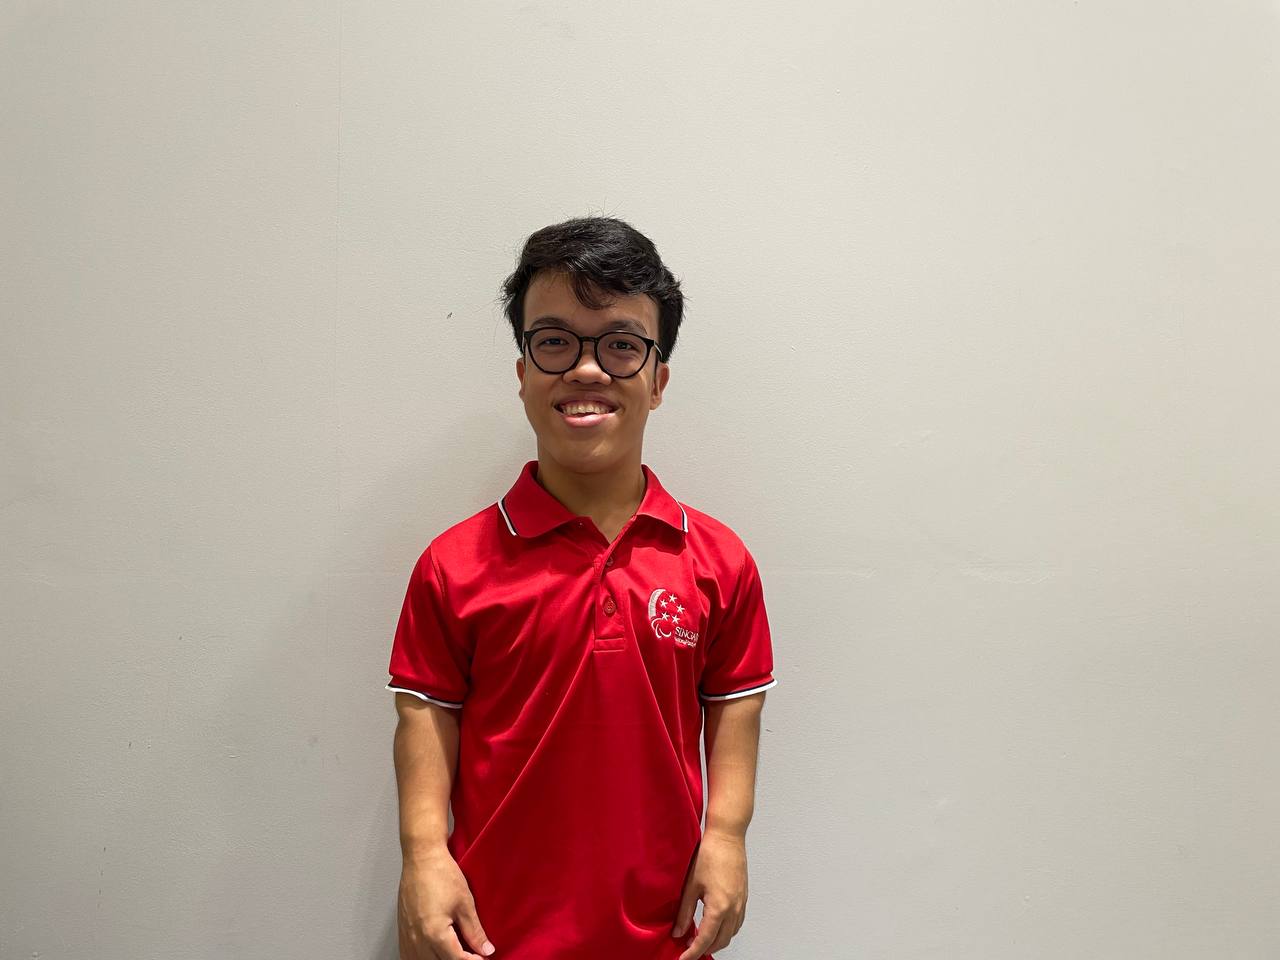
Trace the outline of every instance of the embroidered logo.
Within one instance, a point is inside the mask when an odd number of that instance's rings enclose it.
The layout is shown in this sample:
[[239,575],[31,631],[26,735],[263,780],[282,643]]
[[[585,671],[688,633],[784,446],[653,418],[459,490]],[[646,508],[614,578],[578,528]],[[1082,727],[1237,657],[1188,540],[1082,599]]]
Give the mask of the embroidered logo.
[[689,630],[683,625],[687,622],[693,624],[693,618],[686,615],[686,609],[675,594],[663,588],[658,588],[651,594],[648,604],[648,617],[655,636],[662,640],[671,639],[680,644],[691,647],[695,646],[698,640],[698,632]]

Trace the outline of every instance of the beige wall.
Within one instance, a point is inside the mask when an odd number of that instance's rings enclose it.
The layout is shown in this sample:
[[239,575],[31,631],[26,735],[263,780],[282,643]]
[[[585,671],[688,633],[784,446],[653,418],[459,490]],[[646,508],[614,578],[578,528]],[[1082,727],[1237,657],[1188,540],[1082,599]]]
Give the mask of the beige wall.
[[645,457],[677,497],[731,524],[754,549],[766,585],[779,681],[766,706],[747,922],[727,956],[981,960],[1280,956],[1280,769],[1276,752],[1280,552],[1278,395],[1280,12],[1275,3],[492,3],[8,3],[0,6],[0,279],[0,955],[6,958],[392,958],[398,857],[386,658],[410,566],[432,535],[500,496],[535,447],[516,394],[514,349],[494,298],[523,236],[546,223],[593,211],[623,216],[655,239],[691,298],[664,407],[651,419]]

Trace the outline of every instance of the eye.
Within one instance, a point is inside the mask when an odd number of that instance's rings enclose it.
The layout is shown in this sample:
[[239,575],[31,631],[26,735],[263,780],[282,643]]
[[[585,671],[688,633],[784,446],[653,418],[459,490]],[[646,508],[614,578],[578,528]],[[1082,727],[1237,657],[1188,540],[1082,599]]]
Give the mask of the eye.
[[617,349],[620,347],[625,348],[625,350],[635,351],[637,348],[635,344],[627,340],[620,339],[614,341],[611,345],[611,349]]

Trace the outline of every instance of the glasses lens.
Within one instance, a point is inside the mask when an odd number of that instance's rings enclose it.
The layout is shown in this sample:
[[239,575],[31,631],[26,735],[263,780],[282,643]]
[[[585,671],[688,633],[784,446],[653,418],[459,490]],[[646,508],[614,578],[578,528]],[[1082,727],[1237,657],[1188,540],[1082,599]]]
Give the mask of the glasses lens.
[[[637,336],[623,332],[604,334],[597,345],[598,359],[605,372],[612,376],[626,377],[634,374],[641,368],[646,354],[646,343]],[[556,328],[539,328],[530,339],[530,350],[533,358],[539,367],[549,373],[562,373],[569,369],[578,353],[579,341],[574,333]]]
[[533,358],[539,367],[548,372],[557,373],[566,371],[573,361],[578,349],[578,341],[572,333],[554,328],[543,328],[535,331],[529,341],[529,348]]
[[598,356],[606,372],[614,376],[629,376],[640,369],[646,353],[646,346],[644,341],[633,335],[619,332],[606,334],[598,345]]

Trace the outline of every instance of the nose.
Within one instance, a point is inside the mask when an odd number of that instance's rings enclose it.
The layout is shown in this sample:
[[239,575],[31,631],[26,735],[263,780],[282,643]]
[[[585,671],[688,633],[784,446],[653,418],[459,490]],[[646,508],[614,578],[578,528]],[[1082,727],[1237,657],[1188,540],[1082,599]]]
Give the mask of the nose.
[[571,379],[584,379],[597,382],[611,379],[609,374],[603,370],[599,363],[595,352],[597,345],[596,341],[583,341],[580,355],[576,364],[564,373],[565,377]]

